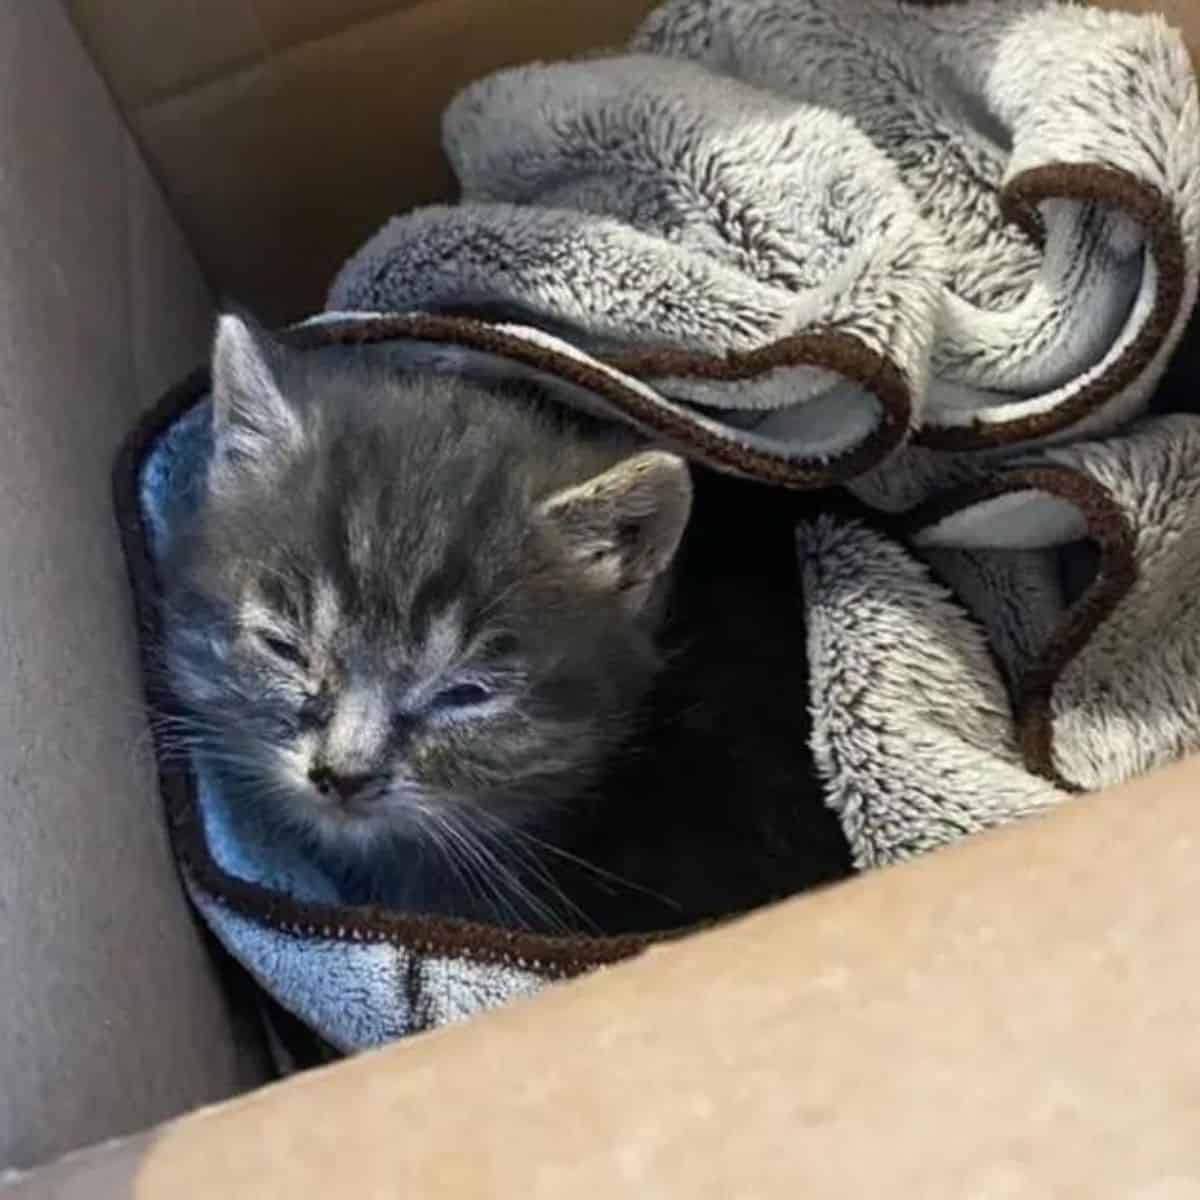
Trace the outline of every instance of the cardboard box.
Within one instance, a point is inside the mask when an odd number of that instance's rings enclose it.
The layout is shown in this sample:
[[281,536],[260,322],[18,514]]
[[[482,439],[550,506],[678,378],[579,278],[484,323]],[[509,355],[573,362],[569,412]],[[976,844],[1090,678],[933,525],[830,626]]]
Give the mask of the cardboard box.
[[[1192,763],[1038,820],[774,909],[476,1020],[280,1085],[119,1144],[71,1157],[15,1186],[17,1198],[296,1200],[301,1197],[712,1197],[867,1197],[1200,1200],[1200,942],[1194,933],[1200,885],[1200,764]],[[72,11],[217,286],[278,320],[317,307],[332,269],[389,213],[446,195],[450,184],[436,138],[442,104],[463,83],[502,64],[620,41],[650,4],[644,0],[183,0],[170,4],[71,0]],[[1123,0],[1119,7],[1164,10],[1200,49],[1198,0]]]
[[278,322],[320,309],[331,274],[358,244],[393,212],[450,196],[452,181],[440,148],[439,120],[447,100],[465,84],[499,67],[622,42],[653,3],[645,0],[193,0],[138,5],[125,0],[69,0],[72,14],[216,289]]
[[779,907],[474,1020],[299,1078],[135,1139],[67,1160],[18,1187],[10,1200],[255,1200],[441,1198],[748,1200],[1196,1200],[1200,1195],[1200,945],[1194,929],[1200,886],[1200,764],[1192,763],[1037,820]]

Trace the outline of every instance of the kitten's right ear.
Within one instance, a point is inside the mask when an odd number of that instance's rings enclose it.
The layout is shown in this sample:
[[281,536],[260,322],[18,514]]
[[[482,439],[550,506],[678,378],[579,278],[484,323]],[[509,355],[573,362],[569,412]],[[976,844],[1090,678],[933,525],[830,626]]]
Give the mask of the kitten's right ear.
[[264,332],[253,328],[239,316],[227,313],[219,318],[212,356],[213,453],[210,475],[211,485],[217,490],[236,482],[239,474],[248,469],[258,472],[293,449],[301,439],[301,426],[297,415],[284,396],[277,381],[277,352]]
[[619,595],[626,610],[635,613],[644,609],[654,594],[656,582],[667,572],[676,555],[690,515],[692,490],[688,466],[678,455],[650,449],[629,457],[592,479],[559,492],[540,504],[538,518],[552,528],[569,558],[581,568],[583,576],[594,588]]

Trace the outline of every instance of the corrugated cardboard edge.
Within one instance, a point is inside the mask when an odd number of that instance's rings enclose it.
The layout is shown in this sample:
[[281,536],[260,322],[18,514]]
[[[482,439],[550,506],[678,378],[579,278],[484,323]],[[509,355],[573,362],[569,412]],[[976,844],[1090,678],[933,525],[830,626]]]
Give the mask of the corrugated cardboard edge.
[[926,858],[793,902],[477,1019],[275,1086],[120,1144],[66,1160],[18,1184],[13,1199],[296,1200],[300,1197],[411,1194],[432,1200],[489,1195],[529,1198],[656,1196],[717,1200],[733,1195],[843,1197],[1081,1196],[1189,1200],[1199,1195],[1200,959],[1191,916],[1200,882],[1200,763],[1192,762]]

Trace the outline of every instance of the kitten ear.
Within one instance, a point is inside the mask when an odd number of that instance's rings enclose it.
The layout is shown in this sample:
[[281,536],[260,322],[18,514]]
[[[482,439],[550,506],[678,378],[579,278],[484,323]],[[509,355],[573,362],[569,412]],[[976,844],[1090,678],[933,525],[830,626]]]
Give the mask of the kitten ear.
[[692,490],[688,468],[680,456],[660,451],[648,451],[632,456],[587,482],[569,487],[542,502],[537,515],[556,532],[572,561],[580,565],[589,581],[598,588],[621,593],[623,604],[633,612],[644,607],[656,580],[668,569],[676,554],[690,514]]
[[216,488],[234,482],[239,474],[248,469],[259,471],[299,443],[301,433],[300,420],[279,389],[274,351],[266,334],[252,327],[238,315],[226,314],[219,318],[212,356],[213,453],[211,481]]

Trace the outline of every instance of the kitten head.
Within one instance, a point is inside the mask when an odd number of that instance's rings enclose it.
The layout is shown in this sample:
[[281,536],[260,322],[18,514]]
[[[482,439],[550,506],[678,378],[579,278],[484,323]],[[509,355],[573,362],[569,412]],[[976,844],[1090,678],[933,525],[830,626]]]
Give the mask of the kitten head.
[[378,348],[294,353],[236,317],[220,320],[213,355],[213,450],[203,504],[165,568],[166,665],[201,752],[243,785],[238,789],[326,843],[353,850],[390,835],[432,835],[465,817],[506,826],[530,822],[580,792],[624,736],[656,669],[654,637],[658,604],[688,517],[691,493],[687,467],[678,457],[583,434],[517,397],[499,397],[462,381],[382,371]]

